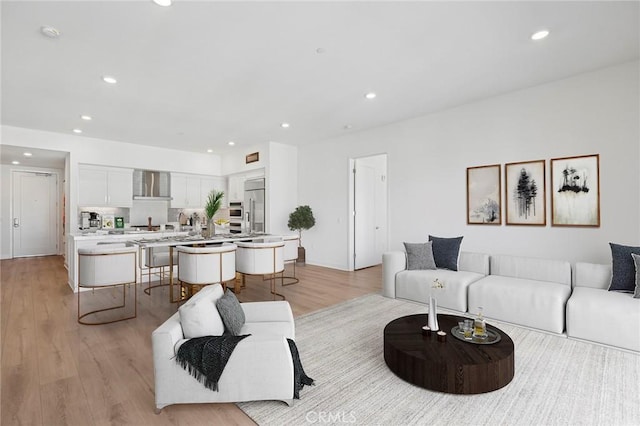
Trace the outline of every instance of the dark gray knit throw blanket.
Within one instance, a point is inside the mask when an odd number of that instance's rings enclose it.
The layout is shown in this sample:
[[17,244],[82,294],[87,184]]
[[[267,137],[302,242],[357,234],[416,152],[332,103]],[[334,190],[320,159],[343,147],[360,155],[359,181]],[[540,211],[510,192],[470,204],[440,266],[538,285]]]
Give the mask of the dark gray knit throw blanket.
[[[226,334],[222,336],[208,336],[197,338],[193,338],[185,342],[179,349],[175,360],[197,380],[210,390],[218,391],[218,381],[233,351],[238,343],[250,335],[235,336]],[[299,391],[306,385],[313,385],[315,381],[306,375],[303,369],[295,342],[287,338],[292,357],[294,369],[294,398],[299,400]]]
[[238,343],[249,335],[234,336],[229,334],[219,336],[207,336],[190,339],[180,346],[175,360],[196,379],[200,382],[207,388],[214,391],[218,391],[218,381],[233,351]]

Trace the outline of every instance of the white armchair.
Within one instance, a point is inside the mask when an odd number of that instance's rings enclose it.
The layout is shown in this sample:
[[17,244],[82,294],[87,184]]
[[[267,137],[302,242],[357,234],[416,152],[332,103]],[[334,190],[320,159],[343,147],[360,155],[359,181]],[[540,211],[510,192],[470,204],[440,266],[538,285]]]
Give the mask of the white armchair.
[[[251,334],[236,346],[218,382],[218,391],[209,390],[180,366],[175,357],[180,346],[186,341],[181,322],[180,312],[176,313],[152,333],[152,337],[155,383],[155,395],[156,413],[168,405],[182,403],[240,402],[259,400],[281,400],[292,406],[294,395],[294,367],[287,339],[295,339],[295,327],[291,309],[287,301],[241,303],[245,316],[245,323],[240,334]],[[214,305],[210,307],[215,310],[215,302],[223,293],[220,284],[205,287],[185,303],[180,309],[189,309],[193,304],[204,303],[206,307],[209,302]],[[207,316],[207,322],[212,320]]]

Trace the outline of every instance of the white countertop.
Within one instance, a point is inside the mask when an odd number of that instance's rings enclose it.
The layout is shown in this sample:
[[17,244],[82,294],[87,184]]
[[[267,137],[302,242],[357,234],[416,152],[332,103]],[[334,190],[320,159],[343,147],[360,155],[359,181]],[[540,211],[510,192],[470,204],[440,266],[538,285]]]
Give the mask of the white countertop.
[[118,230],[116,233],[109,233],[106,231],[98,231],[91,232],[85,231],[81,231],[70,233],[69,237],[77,241],[80,240],[107,240],[111,239],[115,240],[148,239],[155,239],[167,237],[186,236],[190,233],[187,231],[137,231],[134,229],[125,229],[121,234]]

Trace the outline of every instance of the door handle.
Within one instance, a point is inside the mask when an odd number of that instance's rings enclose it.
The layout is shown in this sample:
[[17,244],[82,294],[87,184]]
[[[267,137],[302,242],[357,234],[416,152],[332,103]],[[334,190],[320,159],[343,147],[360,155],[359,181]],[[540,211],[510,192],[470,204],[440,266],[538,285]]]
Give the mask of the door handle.
[[19,223],[19,219],[17,218],[13,218],[13,226],[14,228],[18,228],[20,226]]

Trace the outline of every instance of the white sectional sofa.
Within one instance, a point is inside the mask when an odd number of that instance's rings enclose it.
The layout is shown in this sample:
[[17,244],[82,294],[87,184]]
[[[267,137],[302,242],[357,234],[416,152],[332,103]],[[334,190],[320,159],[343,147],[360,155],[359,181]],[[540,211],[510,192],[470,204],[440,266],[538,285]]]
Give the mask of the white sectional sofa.
[[478,307],[482,307],[486,317],[560,334],[565,330],[565,305],[571,293],[571,264],[565,261],[520,257],[504,255],[492,255],[490,259],[490,275],[470,286],[468,292],[469,312],[476,312]]
[[608,289],[611,280],[612,270],[610,265],[606,265],[587,263],[575,263],[575,276],[573,292],[567,303],[566,311],[567,333],[568,337],[600,343],[640,352],[640,332],[637,327],[640,323],[640,299],[634,299],[633,294],[610,291]]
[[[570,263],[566,261],[461,252],[459,258],[458,271],[438,270],[406,271],[406,254],[400,250],[383,254],[383,296],[405,299],[427,304],[430,292],[437,298],[438,306],[475,315],[481,306],[487,318],[508,322],[557,334],[566,333],[567,337],[618,347],[627,350],[640,352],[640,333],[636,329],[640,321],[640,299],[633,298],[633,294],[613,291],[608,291],[612,274],[612,266],[587,263],[576,263],[572,289],[572,273]],[[433,290],[432,285],[435,277],[445,284],[445,289]]]
[[[407,270],[406,252],[401,251],[383,253],[383,295],[387,297],[405,299],[428,304],[430,293],[437,299],[438,306],[462,312],[467,312],[467,290],[469,285],[485,277],[489,272],[489,256],[486,254],[466,252],[460,252],[458,263],[458,272],[444,269],[428,270]],[[444,288],[436,289],[432,287],[435,279],[437,279],[444,284]]]

